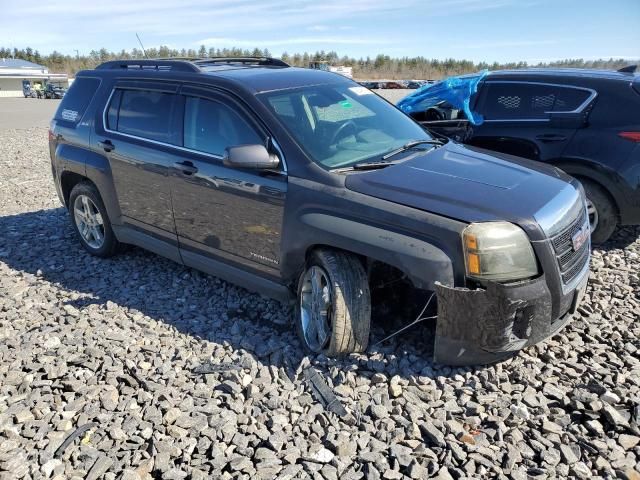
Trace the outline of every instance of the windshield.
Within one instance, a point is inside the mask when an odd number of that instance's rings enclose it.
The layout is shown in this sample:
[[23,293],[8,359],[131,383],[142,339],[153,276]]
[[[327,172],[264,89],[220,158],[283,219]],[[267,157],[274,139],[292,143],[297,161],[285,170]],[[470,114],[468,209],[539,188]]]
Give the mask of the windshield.
[[364,87],[348,83],[337,85],[319,85],[261,94],[260,98],[280,120],[297,142],[314,161],[329,169],[345,167],[364,161],[379,159],[385,154],[415,140],[427,140],[431,138],[422,128],[403,113]]

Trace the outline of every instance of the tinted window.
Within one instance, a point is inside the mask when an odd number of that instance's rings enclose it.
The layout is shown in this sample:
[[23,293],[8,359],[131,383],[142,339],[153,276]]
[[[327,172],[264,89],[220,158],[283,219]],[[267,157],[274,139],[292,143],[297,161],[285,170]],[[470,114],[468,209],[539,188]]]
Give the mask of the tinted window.
[[115,90],[112,96],[107,114],[107,123],[106,127],[110,130],[118,131],[118,117],[121,99],[122,90]]
[[230,146],[250,144],[263,144],[264,140],[257,133],[240,115],[228,106],[219,102],[187,96],[185,106],[184,137],[184,146],[191,149],[217,155],[223,155],[225,148]]
[[[120,94],[113,97],[108,114],[108,122],[110,130],[114,128],[119,132],[153,140],[170,143],[170,127],[175,95],[162,92],[138,90],[122,90]],[[115,105],[119,102],[119,108],[116,115]]]
[[538,84],[510,83],[487,83],[485,89],[485,95],[481,110],[486,119],[524,119],[547,118],[547,113],[554,111],[571,111],[576,109],[589,97],[590,92],[569,87],[561,87]]
[[55,120],[62,120],[77,123],[80,121],[99,86],[101,80],[94,78],[90,78],[78,77],[72,84],[62,101],[55,115]]

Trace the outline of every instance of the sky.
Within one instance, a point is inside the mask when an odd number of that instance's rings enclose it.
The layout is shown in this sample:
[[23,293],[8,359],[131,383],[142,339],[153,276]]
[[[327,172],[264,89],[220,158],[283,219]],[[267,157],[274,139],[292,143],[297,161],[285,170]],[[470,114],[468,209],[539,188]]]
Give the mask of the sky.
[[44,54],[54,50],[73,55],[76,49],[83,55],[103,47],[111,51],[130,50],[138,45],[135,33],[139,34],[146,47],[197,48],[203,43],[206,47],[268,48],[275,57],[285,51],[289,53],[323,50],[356,57],[374,56],[381,53],[394,57],[413,56],[442,59],[450,58],[492,62],[523,61],[534,63],[570,58],[640,58],[640,0],[238,0],[234,1],[208,0],[83,0],[43,1],[0,0],[0,46],[37,49]]

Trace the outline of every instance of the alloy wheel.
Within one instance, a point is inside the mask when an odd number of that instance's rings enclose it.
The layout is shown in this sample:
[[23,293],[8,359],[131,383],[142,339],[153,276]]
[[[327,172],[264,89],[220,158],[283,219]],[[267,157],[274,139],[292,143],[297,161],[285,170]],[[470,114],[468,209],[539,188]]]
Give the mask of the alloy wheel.
[[595,206],[595,205],[591,200],[587,198],[587,210],[590,226],[591,233],[595,231],[598,225],[599,217],[598,211]]
[[91,198],[86,195],[78,195],[74,202],[74,217],[76,225],[81,236],[88,246],[94,249],[99,249],[103,246],[105,239],[105,233],[104,222],[99,210]]
[[304,339],[308,347],[313,351],[318,352],[324,349],[328,343],[332,333],[331,319],[332,311],[332,290],[328,275],[324,269],[314,265],[309,268],[305,273],[302,282],[300,297],[300,306],[302,330]]

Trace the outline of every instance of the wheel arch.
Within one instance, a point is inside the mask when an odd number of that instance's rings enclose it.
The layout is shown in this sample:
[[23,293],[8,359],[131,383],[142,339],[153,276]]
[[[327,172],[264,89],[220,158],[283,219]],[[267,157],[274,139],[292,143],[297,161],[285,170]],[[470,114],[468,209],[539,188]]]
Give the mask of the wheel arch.
[[621,216],[621,208],[625,201],[624,197],[615,184],[618,180],[618,175],[612,170],[598,163],[583,159],[564,158],[560,158],[549,162],[580,181],[587,180],[597,185],[610,197],[618,215]]
[[319,248],[335,249],[357,256],[366,268],[377,262],[393,267],[403,273],[417,289],[433,290],[436,282],[453,286],[455,282],[455,273],[452,259],[447,253],[431,243],[382,228],[364,224],[355,221],[317,213],[308,216],[301,221],[309,229],[307,238],[312,238],[316,241],[293,245],[282,258],[282,275],[292,285],[296,283],[303,269],[310,252]]
[[85,182],[90,183],[95,186],[95,184],[88,178],[76,172],[70,171],[62,171],[60,178],[60,183],[65,206],[69,207],[69,199],[71,192],[75,186],[80,183]]

